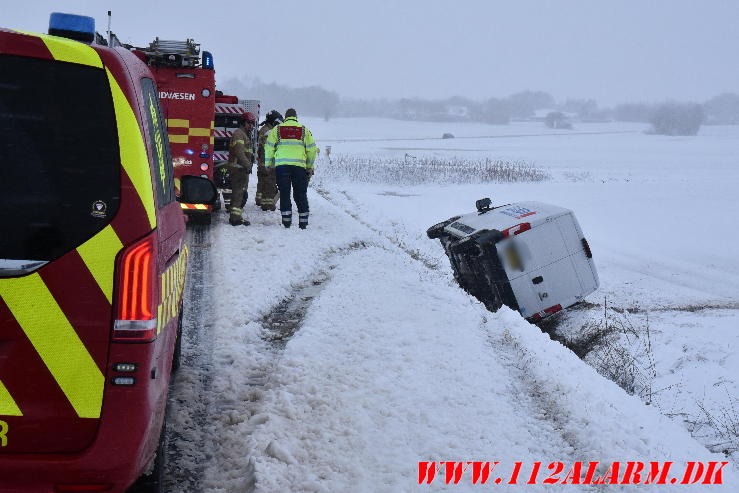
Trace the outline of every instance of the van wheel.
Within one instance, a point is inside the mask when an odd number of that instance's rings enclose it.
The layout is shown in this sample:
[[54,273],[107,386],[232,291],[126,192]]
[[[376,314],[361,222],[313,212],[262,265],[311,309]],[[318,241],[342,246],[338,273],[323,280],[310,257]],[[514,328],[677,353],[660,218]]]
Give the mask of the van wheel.
[[172,373],[176,372],[181,366],[182,342],[182,326],[183,308],[184,307],[180,306],[178,321],[177,330],[176,340],[173,353],[171,368]]
[[153,466],[151,473],[143,475],[128,489],[126,493],[165,493],[164,480],[164,476],[167,458],[168,440],[166,434],[166,417],[163,423],[159,443],[157,448]]
[[454,217],[447,220],[436,224],[427,229],[427,236],[431,239],[436,239],[440,238],[443,234],[443,230],[446,226],[459,219],[459,215]]

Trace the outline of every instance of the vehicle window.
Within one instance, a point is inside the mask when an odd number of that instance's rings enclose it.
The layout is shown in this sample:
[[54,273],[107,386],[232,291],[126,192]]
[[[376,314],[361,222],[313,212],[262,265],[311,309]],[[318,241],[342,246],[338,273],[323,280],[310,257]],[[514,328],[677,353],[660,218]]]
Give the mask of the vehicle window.
[[157,92],[153,79],[142,79],[142,88],[146,109],[145,113],[148,123],[148,128],[152,150],[152,156],[156,173],[158,204],[160,208],[175,200],[172,163],[170,148],[167,136],[166,122],[162,115]]
[[120,160],[114,110],[109,84],[104,70],[82,65],[6,55],[0,55],[0,215],[2,219],[2,234],[0,238],[0,275],[10,275],[27,261],[29,265],[39,265],[39,261],[53,260],[82,244],[108,225],[120,206]]

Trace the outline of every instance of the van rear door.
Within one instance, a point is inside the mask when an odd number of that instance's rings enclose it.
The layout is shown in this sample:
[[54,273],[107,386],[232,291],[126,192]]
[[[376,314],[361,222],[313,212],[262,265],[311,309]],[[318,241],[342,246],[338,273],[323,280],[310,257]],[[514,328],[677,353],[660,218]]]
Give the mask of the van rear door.
[[528,317],[557,305],[563,308],[570,306],[594,291],[598,286],[597,275],[591,259],[587,257],[584,247],[582,234],[573,214],[570,212],[551,217],[544,223],[521,234],[514,238],[516,251],[521,258],[522,268],[518,271],[511,269],[511,285],[514,293],[519,302],[519,308],[522,315]]
[[29,36],[0,31],[0,205],[3,233],[0,237],[0,423],[1,429],[0,453],[56,453],[81,451],[95,439],[100,420],[111,331],[114,265],[122,243],[112,223],[121,202],[122,178],[116,118],[108,75],[95,51],[88,46],[58,38]]

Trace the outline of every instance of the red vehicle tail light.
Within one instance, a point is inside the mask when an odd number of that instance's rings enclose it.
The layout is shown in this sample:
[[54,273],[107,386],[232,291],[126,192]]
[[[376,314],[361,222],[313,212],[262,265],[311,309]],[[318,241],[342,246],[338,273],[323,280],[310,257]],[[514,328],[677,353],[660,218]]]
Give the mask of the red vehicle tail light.
[[517,225],[513,226],[502,231],[503,238],[507,238],[521,233],[527,231],[531,229],[531,224],[527,222],[521,223]]
[[535,323],[540,321],[544,318],[548,316],[556,313],[562,310],[561,304],[558,304],[547,308],[527,318],[528,321]]
[[116,284],[118,291],[116,311],[116,318],[114,324],[113,339],[117,341],[134,342],[147,342],[156,338],[157,324],[157,307],[159,291],[159,280],[156,275],[156,246],[154,232],[148,236],[127,248],[121,253],[118,261],[116,277]]

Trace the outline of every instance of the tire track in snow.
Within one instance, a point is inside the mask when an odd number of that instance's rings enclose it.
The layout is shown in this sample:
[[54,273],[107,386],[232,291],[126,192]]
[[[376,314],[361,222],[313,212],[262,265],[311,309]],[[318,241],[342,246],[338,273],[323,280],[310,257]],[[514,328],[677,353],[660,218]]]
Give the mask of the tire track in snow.
[[[381,229],[374,226],[370,223],[362,219],[357,213],[353,212],[331,197],[331,193],[325,189],[317,188],[316,190],[319,195],[326,200],[331,203],[358,222],[367,228],[388,240],[406,254],[415,260],[421,263],[430,270],[437,271],[440,267],[436,259],[430,258],[418,251],[404,244],[399,238],[395,237]],[[357,202],[344,191],[340,192],[348,202],[357,205]]]
[[[228,487],[223,489],[223,481],[219,481],[222,491],[257,492],[258,480],[252,452],[258,445],[249,441],[243,443],[243,436],[251,437],[257,428],[269,420],[269,410],[263,408],[263,399],[265,392],[269,391],[275,371],[279,368],[284,350],[289,342],[301,328],[306,315],[313,301],[330,281],[330,272],[334,267],[333,258],[348,251],[366,248],[366,244],[358,242],[326,252],[320,264],[325,266],[317,271],[306,281],[294,287],[289,294],[272,307],[268,312],[256,320],[246,321],[236,337],[245,337],[240,349],[217,348],[217,365],[229,367],[227,381],[217,383],[225,388],[213,388],[213,426],[211,430],[212,439],[216,441],[212,470],[207,472],[208,477],[216,481],[227,477]],[[284,453],[277,444],[270,443],[264,452],[278,458]],[[234,458],[235,448],[244,453]],[[241,357],[245,352],[249,354],[248,358]]]

